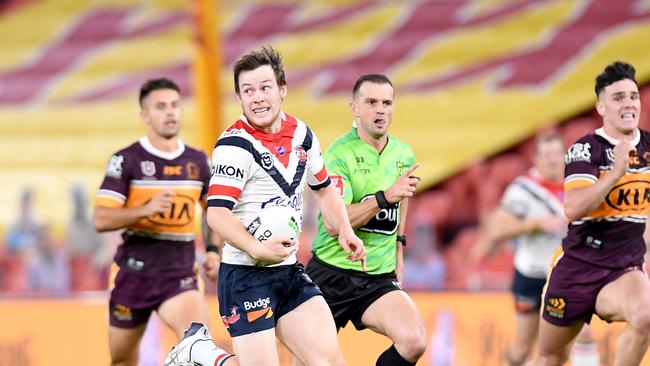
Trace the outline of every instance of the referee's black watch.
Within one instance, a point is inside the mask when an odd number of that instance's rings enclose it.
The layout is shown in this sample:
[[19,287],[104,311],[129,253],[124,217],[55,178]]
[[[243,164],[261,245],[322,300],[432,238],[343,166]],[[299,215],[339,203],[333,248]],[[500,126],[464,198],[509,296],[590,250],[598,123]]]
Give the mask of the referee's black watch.
[[407,244],[407,239],[405,234],[401,235],[397,235],[396,237],[396,241],[402,243],[402,246],[406,246]]

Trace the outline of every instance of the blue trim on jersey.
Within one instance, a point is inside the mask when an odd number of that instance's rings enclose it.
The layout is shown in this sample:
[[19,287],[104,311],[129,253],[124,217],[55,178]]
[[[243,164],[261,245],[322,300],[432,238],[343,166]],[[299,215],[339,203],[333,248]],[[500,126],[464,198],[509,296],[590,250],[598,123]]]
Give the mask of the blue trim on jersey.
[[208,208],[209,207],[223,207],[227,208],[231,211],[234,207],[234,202],[228,200],[220,199],[210,199],[207,203]]
[[[219,140],[216,146],[235,146],[251,153],[256,163],[269,174],[269,175],[283,191],[288,197],[293,196],[300,183],[306,169],[306,161],[299,161],[291,184],[288,183],[274,165],[268,169],[263,167],[262,160],[262,155],[254,147],[251,142],[242,137],[236,136],[229,136]],[[308,151],[311,147],[312,140],[310,131],[308,130],[302,145]]]
[[327,179],[323,182],[319,184],[315,185],[309,185],[310,188],[315,191],[318,190],[322,189],[326,187],[331,183],[331,180],[328,176]]

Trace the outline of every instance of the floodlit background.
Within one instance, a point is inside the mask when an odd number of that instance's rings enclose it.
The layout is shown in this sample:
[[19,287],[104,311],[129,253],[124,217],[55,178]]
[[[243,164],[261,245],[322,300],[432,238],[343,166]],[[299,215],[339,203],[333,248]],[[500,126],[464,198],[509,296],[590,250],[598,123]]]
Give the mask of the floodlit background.
[[[284,54],[289,90],[284,109],[309,123],[324,147],[351,127],[351,116],[348,107],[353,81],[362,73],[385,72],[396,84],[396,109],[391,133],[412,146],[421,165],[422,189],[409,205],[406,288],[412,293],[425,318],[430,347],[419,365],[496,365],[512,334],[513,306],[508,290],[512,271],[513,244],[506,244],[490,258],[477,262],[469,260],[469,251],[480,239],[481,220],[497,205],[504,188],[531,165],[533,134],[545,129],[556,128],[568,144],[602,124],[594,110],[594,78],[610,61],[625,60],[636,66],[644,106],[650,109],[650,51],[650,0],[471,0],[391,1],[369,0],[254,1],[118,0],[0,0],[0,365],[108,365],[107,328],[107,270],[120,239],[116,232],[97,236],[89,221],[94,197],[110,155],[146,133],[138,117],[137,91],[143,80],[163,76],[177,80],[185,95],[185,117],[181,136],[185,142],[209,151],[222,128],[237,118],[240,112],[233,93],[231,64],[246,51],[270,44]],[[350,365],[371,365],[389,342],[378,336],[345,328],[341,342]],[[143,365],[156,365],[175,341],[159,322],[153,321],[143,344]],[[604,365],[609,363],[618,327],[595,324]],[[300,259],[306,262],[315,228],[314,209],[310,204],[302,235]],[[214,284],[207,286],[214,321],[211,328],[220,341],[228,341],[218,317]],[[641,113],[641,127],[650,128],[650,113]]]

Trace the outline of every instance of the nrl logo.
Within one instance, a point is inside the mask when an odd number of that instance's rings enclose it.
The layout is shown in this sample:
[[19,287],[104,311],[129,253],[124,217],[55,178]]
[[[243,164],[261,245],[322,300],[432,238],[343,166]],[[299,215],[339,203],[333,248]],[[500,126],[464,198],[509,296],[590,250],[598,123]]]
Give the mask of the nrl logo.
[[155,163],[151,161],[143,161],[140,163],[142,174],[149,177],[150,177],[154,176],[156,172]]

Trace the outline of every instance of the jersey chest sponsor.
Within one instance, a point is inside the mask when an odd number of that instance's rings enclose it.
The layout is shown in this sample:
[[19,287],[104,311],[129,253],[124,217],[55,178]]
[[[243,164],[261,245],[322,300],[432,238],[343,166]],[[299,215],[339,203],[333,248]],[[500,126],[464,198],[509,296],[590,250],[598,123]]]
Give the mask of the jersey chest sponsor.
[[[357,230],[361,231],[389,235],[394,234],[397,230],[399,223],[399,204],[393,204],[388,208],[379,210],[379,212],[364,225]],[[360,201],[360,203],[374,196],[374,193],[363,197]]]

